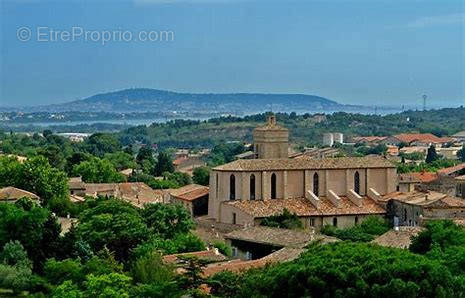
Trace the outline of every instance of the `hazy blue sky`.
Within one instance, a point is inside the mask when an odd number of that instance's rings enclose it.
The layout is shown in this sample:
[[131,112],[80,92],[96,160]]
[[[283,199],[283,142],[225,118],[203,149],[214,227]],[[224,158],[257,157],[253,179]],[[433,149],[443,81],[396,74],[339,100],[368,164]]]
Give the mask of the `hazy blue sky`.
[[[191,92],[251,92],[316,94],[344,103],[388,105],[419,104],[422,94],[427,94],[432,105],[457,105],[465,103],[465,18],[464,1],[400,1],[389,0],[343,1],[197,0],[74,1],[0,0],[1,49],[0,62],[0,105],[31,105],[64,102],[92,95],[96,93],[131,87],[146,87]],[[139,40],[128,42],[113,40],[104,45],[81,36],[72,41],[37,41],[37,26],[70,32],[74,26],[86,31],[131,31],[135,37],[140,30],[149,31],[173,30],[174,41],[143,42]],[[31,39],[26,42],[18,41],[18,29],[25,26],[31,30]],[[41,35],[40,40],[50,40],[50,35]]]

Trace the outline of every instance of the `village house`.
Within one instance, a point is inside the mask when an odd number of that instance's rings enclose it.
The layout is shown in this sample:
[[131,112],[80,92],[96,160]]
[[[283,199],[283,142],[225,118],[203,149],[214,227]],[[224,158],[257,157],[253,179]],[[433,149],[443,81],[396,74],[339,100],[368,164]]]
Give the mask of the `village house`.
[[413,191],[415,192],[403,193],[392,193],[385,196],[381,199],[386,201],[387,217],[395,226],[418,226],[423,224],[425,220],[436,219],[465,219],[465,200],[464,200],[441,193],[432,191]]
[[461,143],[465,143],[465,131],[461,131],[451,136],[453,138],[458,142]]
[[180,204],[184,206],[188,210],[192,216],[200,216],[208,214],[208,205],[209,187],[195,184],[190,184],[177,189],[173,189],[167,190],[169,197],[168,201],[171,203]]
[[80,177],[74,177],[69,179],[70,199],[76,202],[82,201],[85,196],[95,197],[100,196],[110,196],[124,200],[137,207],[141,207],[145,204],[150,203],[163,203],[163,191],[159,190],[154,190],[144,183],[140,182],[109,183],[86,183],[81,180]]
[[304,227],[311,227],[318,229],[327,223],[339,227],[350,227],[371,215],[383,216],[386,212],[374,201],[380,196],[396,190],[397,177],[395,165],[382,157],[350,157],[317,159],[307,158],[291,159],[287,158],[288,130],[276,124],[275,117],[270,117],[265,125],[254,129],[254,148],[258,159],[238,160],[213,168],[210,175],[209,216],[219,222],[234,224],[249,225],[257,224],[262,218],[282,213],[286,209],[298,215],[302,220]]
[[430,183],[438,179],[438,174],[431,172],[427,172],[419,172],[403,173],[398,175],[398,180],[397,191],[402,192],[410,192],[415,190],[419,185],[424,184]]
[[199,156],[180,156],[182,157],[178,157],[174,160],[173,161],[173,165],[176,171],[192,174],[192,173],[195,168],[202,167],[206,165],[206,162]]
[[420,189],[434,191],[444,193],[450,196],[455,196],[465,198],[462,189],[463,185],[460,179],[454,179],[460,176],[465,175],[465,163],[462,163],[455,166],[442,169],[437,171],[437,179],[431,180],[433,181],[423,183],[420,185]]
[[415,146],[428,147],[434,145],[437,147],[441,147],[446,144],[454,142],[452,138],[442,137],[438,137],[432,134],[428,133],[421,134],[419,133],[406,133],[404,134],[400,134],[388,137],[380,142],[386,145],[394,145],[398,146],[401,144],[406,144],[409,146]]
[[22,198],[27,198],[37,202],[41,201],[40,200],[39,196],[31,192],[20,189],[15,187],[9,186],[0,189],[0,202],[7,203],[13,203]]
[[378,145],[388,137],[384,136],[361,136],[359,137],[354,137],[353,136],[352,141],[357,144],[361,144],[370,146],[374,146]]

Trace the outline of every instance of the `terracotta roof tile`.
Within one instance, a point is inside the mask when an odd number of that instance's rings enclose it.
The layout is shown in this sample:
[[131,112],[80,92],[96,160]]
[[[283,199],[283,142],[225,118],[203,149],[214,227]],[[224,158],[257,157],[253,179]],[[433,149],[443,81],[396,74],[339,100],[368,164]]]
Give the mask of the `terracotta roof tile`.
[[428,183],[433,181],[437,179],[438,177],[437,173],[431,172],[413,172],[411,173],[399,174],[400,181],[420,182],[424,183]]
[[174,189],[170,191],[170,195],[179,199],[181,199],[187,201],[192,201],[199,198],[206,196],[209,192],[209,187],[195,184],[191,184],[185,186],[178,189]]
[[0,201],[3,200],[16,200],[25,197],[35,200],[39,200],[40,198],[35,194],[31,192],[17,188],[10,186],[9,187],[5,187],[0,189]]
[[205,259],[211,261],[215,261],[217,262],[226,260],[226,257],[215,249],[210,249],[212,250],[199,251],[195,252],[183,253],[167,255],[163,256],[162,258],[165,263],[175,263],[179,261],[179,257],[181,256],[188,257],[196,257],[201,259]]
[[410,143],[416,141],[430,143],[445,143],[450,142],[453,140],[450,138],[441,138],[429,133],[423,134],[415,133],[417,134],[414,133],[410,134],[400,134],[393,136],[403,142],[408,143]]
[[310,158],[288,159],[263,159],[237,160],[221,166],[215,167],[214,170],[225,171],[255,171],[278,170],[294,170],[317,169],[331,169],[380,168],[395,168],[395,165],[383,157],[341,157],[337,158],[328,158],[316,159]]
[[205,277],[208,277],[220,272],[225,271],[229,271],[237,273],[248,270],[253,268],[257,268],[264,267],[268,263],[272,263],[272,261],[260,259],[256,260],[251,260],[247,261],[237,260],[233,260],[225,263],[213,264],[204,268],[202,275]]
[[411,237],[418,235],[424,228],[418,227],[399,227],[399,230],[391,230],[379,236],[371,242],[382,246],[399,248],[406,249],[410,246],[411,242]]
[[365,197],[363,198],[361,207],[359,207],[353,203],[346,197],[341,197],[341,202],[340,207],[337,207],[330,202],[327,198],[321,196],[319,209],[315,208],[308,199],[302,198],[278,199],[254,200],[240,200],[223,202],[223,204],[232,206],[252,216],[259,218],[280,214],[286,209],[300,216],[323,216],[344,215],[367,214],[384,214],[385,210],[372,199]]
[[294,230],[277,228],[261,226],[254,226],[252,227],[248,227],[243,229],[235,230],[223,236],[227,239],[232,239],[278,246],[293,247],[297,248],[305,246],[309,242],[315,239],[314,235],[306,231]]
[[400,201],[407,204],[419,206],[423,206],[425,208],[465,208],[465,200],[454,197],[449,196],[445,194],[433,191],[414,191],[405,193],[397,192],[391,193],[383,196],[383,201],[395,200]]
[[441,169],[437,171],[438,174],[443,175],[449,175],[451,174],[465,169],[465,163],[462,163],[455,166]]

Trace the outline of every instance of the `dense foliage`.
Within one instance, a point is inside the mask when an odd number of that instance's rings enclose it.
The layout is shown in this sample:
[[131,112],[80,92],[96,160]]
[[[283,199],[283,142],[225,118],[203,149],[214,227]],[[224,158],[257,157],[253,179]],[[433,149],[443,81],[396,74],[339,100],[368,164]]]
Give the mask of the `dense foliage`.
[[264,226],[280,228],[289,229],[299,229],[303,228],[302,222],[299,218],[295,213],[291,213],[288,209],[284,209],[282,214],[275,215],[263,218],[260,223],[260,225]]
[[342,242],[325,245],[312,245],[298,260],[258,270],[253,270],[242,276],[224,273],[210,279],[209,284],[213,287],[212,292],[221,297],[282,297],[282,293],[286,293],[286,297],[435,297],[456,297],[461,295],[465,289],[465,279],[455,275],[439,261],[398,249],[387,248],[361,243]]
[[321,233],[329,236],[333,236],[338,238],[342,240],[347,240],[361,242],[368,242],[372,240],[377,236],[383,234],[389,230],[390,228],[387,222],[382,218],[372,216],[367,218],[361,223],[349,228],[339,229],[335,227],[330,225],[326,225],[322,228]]
[[[459,131],[465,130],[465,107],[423,111],[410,111],[382,116],[378,115],[366,115],[341,112],[325,115],[326,120],[320,122],[319,118],[311,114],[297,115],[293,113],[277,113],[277,120],[290,129],[291,142],[299,144],[321,144],[323,133],[328,132],[342,132],[346,138],[357,135],[368,136],[385,136],[409,132],[432,133],[438,136],[451,135]],[[210,147],[233,140],[250,142],[253,129],[265,121],[267,114],[257,114],[243,117],[223,117],[210,119],[205,121],[183,120],[176,120],[165,123],[155,123],[148,127],[142,126],[128,129],[120,133],[120,139],[125,145],[137,140],[146,143],[156,143],[162,147],[179,147],[183,148]]]

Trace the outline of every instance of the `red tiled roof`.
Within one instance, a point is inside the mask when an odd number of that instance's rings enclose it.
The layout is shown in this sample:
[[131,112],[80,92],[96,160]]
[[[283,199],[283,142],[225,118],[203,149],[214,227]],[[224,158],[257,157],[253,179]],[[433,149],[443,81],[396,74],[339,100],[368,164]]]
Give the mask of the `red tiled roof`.
[[162,257],[164,263],[175,263],[179,261],[179,257],[181,256],[188,257],[196,257],[202,259],[206,259],[210,261],[223,261],[227,258],[225,256],[214,249],[209,250],[193,252],[167,255],[166,255]]
[[254,200],[240,200],[223,202],[223,204],[232,206],[248,214],[258,218],[266,217],[282,213],[286,209],[299,216],[326,216],[341,215],[364,214],[384,214],[385,210],[373,200],[365,196],[362,201],[362,206],[359,207],[353,203],[346,197],[341,197],[341,202],[340,207],[337,207],[330,202],[329,199],[322,197],[320,200],[320,206],[317,210],[308,199],[302,198],[276,199]]
[[395,168],[396,166],[388,160],[380,156],[374,157],[348,157],[328,158],[314,159],[310,157],[305,158],[293,159],[242,159],[231,162],[214,168],[214,170],[225,171],[256,171],[279,170],[294,170],[317,169],[345,169],[368,168]]
[[233,260],[225,263],[213,264],[205,268],[202,273],[203,277],[208,277],[220,272],[224,271],[239,272],[247,270],[253,268],[257,268],[264,267],[268,263],[273,263],[269,260],[259,259],[257,260],[251,260],[247,261],[237,260]]
[[184,157],[175,158],[177,159],[173,160],[173,165],[180,165],[180,164],[188,159],[187,157],[183,156]]
[[428,183],[433,181],[437,179],[438,177],[438,175],[436,173],[432,172],[411,172],[413,173],[401,174],[402,177],[409,177],[414,181],[418,181],[424,183]]
[[465,163],[462,163],[455,166],[441,169],[437,171],[438,174],[443,175],[449,175],[453,173],[458,171],[463,170],[465,169]]
[[413,141],[418,141],[428,143],[445,143],[450,142],[453,140],[450,138],[441,138],[429,133],[422,134],[416,133],[417,134],[411,133],[413,134],[400,134],[393,136],[403,142],[408,143],[415,142]]
[[172,196],[179,199],[187,201],[192,201],[205,196],[208,195],[209,191],[209,187],[195,184],[191,184],[185,186],[178,189],[171,190],[170,192],[171,196]]
[[363,136],[359,137],[353,137],[353,140],[357,142],[372,142],[381,141],[387,138],[386,136]]
[[442,193],[431,191],[421,192],[423,191],[416,191],[412,192],[403,193],[399,192],[396,192],[385,195],[383,198],[384,201],[394,200],[402,202],[408,204],[418,206],[422,206],[425,208],[465,208],[465,200],[460,199],[455,197],[452,197]]

